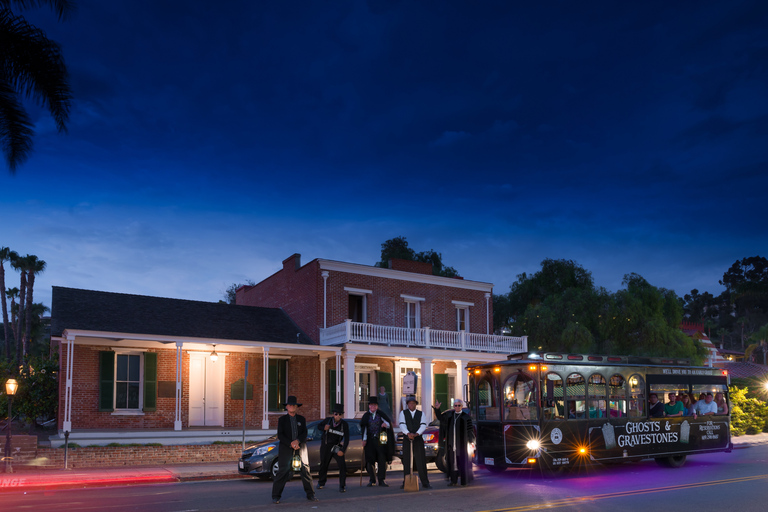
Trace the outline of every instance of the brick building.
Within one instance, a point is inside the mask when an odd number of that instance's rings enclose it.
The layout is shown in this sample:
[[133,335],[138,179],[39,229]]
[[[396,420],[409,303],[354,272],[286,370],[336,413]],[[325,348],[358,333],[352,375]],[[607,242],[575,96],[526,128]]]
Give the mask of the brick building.
[[423,410],[430,412],[433,401],[463,396],[467,364],[492,361],[527,349],[527,339],[492,335],[492,284],[432,275],[430,264],[393,260],[389,269],[318,259],[301,266],[297,253],[284,261],[281,270],[254,286],[240,288],[234,305],[53,287],[52,340],[60,345],[60,383],[59,432],[71,432],[70,440],[84,444],[106,444],[110,442],[160,442],[166,444],[206,442],[215,439],[239,439],[245,422],[248,440],[262,437],[273,431],[287,395],[297,395],[303,404],[301,411],[309,420],[324,417],[335,402],[343,403],[347,417],[359,416],[367,407],[367,398],[381,385],[388,390],[395,414],[399,411],[403,377],[409,370],[421,376],[417,390]]

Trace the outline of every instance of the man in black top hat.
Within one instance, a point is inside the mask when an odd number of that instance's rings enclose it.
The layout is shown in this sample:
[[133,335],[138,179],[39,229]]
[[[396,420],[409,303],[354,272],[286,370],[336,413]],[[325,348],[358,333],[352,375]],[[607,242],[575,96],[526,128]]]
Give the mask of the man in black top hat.
[[[394,455],[394,432],[391,419],[385,414],[378,410],[378,398],[372,395],[369,399],[369,411],[364,414],[360,422],[362,433],[364,453],[369,480],[368,488],[375,485],[378,477],[378,486],[389,487],[385,481],[387,464],[391,462]],[[386,441],[382,443],[383,439],[382,433],[386,433]],[[375,472],[375,464],[378,464],[378,470]]]
[[278,473],[274,479],[272,494],[273,503],[279,503],[285,484],[292,476],[292,460],[296,454],[301,459],[301,467],[300,471],[302,483],[308,500],[313,501],[319,501],[315,495],[313,487],[306,444],[306,440],[308,432],[305,418],[297,413],[298,408],[303,404],[297,403],[296,396],[289,396],[285,405],[287,414],[279,418],[277,428],[277,437],[279,442],[278,461]]
[[346,468],[345,455],[349,442],[349,427],[347,422],[343,418],[344,413],[342,404],[336,404],[333,409],[333,413],[331,417],[327,418],[320,423],[318,427],[322,434],[322,440],[320,448],[320,454],[321,462],[319,472],[319,480],[317,488],[321,489],[325,486],[327,479],[327,470],[332,459],[336,460],[339,471],[339,478],[340,492],[346,492]]
[[[426,430],[427,424],[421,411],[416,409],[418,402],[414,396],[408,396],[406,399],[407,409],[400,412],[399,419],[399,426],[400,430],[403,434],[403,454],[402,459],[404,466],[404,476],[410,475],[414,468],[418,470],[423,489],[431,488],[428,478],[426,463],[425,445],[422,436],[423,432]],[[409,467],[411,464],[411,449],[413,454],[412,458],[414,467]],[[404,484],[400,488],[404,488]]]

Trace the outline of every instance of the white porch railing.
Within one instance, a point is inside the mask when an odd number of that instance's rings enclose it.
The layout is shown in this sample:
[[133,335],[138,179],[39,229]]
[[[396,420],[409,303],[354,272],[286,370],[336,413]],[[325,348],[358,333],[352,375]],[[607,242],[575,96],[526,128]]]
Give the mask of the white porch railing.
[[428,327],[415,329],[355,322],[347,320],[343,323],[327,328],[320,328],[320,345],[336,345],[349,342],[423,348],[436,348],[467,351],[501,353],[509,354],[527,351],[527,336],[515,337],[469,333],[462,331],[449,331],[432,329]]

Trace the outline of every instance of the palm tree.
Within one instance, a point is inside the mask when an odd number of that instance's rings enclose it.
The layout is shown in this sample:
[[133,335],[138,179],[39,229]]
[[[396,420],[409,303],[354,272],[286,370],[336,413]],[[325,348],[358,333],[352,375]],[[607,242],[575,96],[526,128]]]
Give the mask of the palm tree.
[[[11,305],[10,309],[11,315],[11,322],[10,322],[13,333],[14,340],[18,340],[18,333],[16,320],[17,318],[18,310],[16,300],[19,296],[19,289],[15,287],[6,290],[6,295],[11,301]],[[9,364],[11,360],[9,355],[8,360]]]
[[21,97],[30,97],[50,112],[59,132],[65,131],[71,105],[71,93],[68,81],[68,75],[60,47],[57,43],[48,39],[43,31],[31,25],[21,16],[13,13],[12,8],[21,10],[48,5],[62,21],[74,10],[74,4],[67,0],[0,0],[0,140],[11,174],[15,173],[16,168],[28,158],[32,148],[33,124],[21,101]]
[[25,302],[25,296],[27,288],[27,278],[26,257],[22,257],[17,255],[17,257],[11,260],[11,266],[16,270],[20,272],[19,301],[17,311],[17,324],[15,334],[17,343],[16,356],[17,367],[20,367],[22,363],[23,343],[23,321],[25,317],[23,310]]
[[9,330],[7,301],[5,283],[5,272],[4,265],[6,261],[11,261],[13,258],[18,257],[18,254],[6,247],[0,247],[0,300],[2,300],[2,314],[4,331],[5,353],[6,361],[10,363],[11,357],[11,339],[9,335]]
[[33,302],[33,292],[35,276],[43,272],[46,266],[46,262],[37,258],[35,255],[26,255],[25,260],[27,275],[27,283],[26,306],[25,310],[26,316],[23,354],[25,360],[28,354],[31,337]]

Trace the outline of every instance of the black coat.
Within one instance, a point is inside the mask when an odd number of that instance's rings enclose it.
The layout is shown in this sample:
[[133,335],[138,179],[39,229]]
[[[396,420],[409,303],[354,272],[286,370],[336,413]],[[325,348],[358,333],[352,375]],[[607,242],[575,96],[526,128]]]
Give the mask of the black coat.
[[306,446],[306,441],[308,433],[306,420],[303,416],[296,414],[297,428],[298,437],[294,438],[293,436],[289,414],[285,414],[278,419],[277,430],[277,437],[279,441],[279,449],[278,454],[284,457],[294,452],[290,445],[294,439],[298,439],[300,446],[300,454],[302,461],[308,464],[308,454]]
[[[395,436],[393,426],[393,421],[384,413],[377,411],[377,415],[381,416],[390,426],[386,429],[387,431],[386,459],[389,464],[393,460],[395,451]],[[363,415],[360,421],[361,432],[367,432],[371,416],[370,410]],[[369,431],[367,434],[367,439],[368,443],[374,442],[378,443],[378,440],[373,440]]]
[[341,443],[338,443],[338,436],[333,434],[329,431],[325,431],[325,425],[330,425],[332,431],[333,427],[333,417],[328,417],[320,423],[318,427],[322,433],[322,448],[331,447],[336,444],[340,444],[341,450],[346,453],[349,442],[349,427],[348,422],[342,419],[340,427],[344,437],[341,439]]

